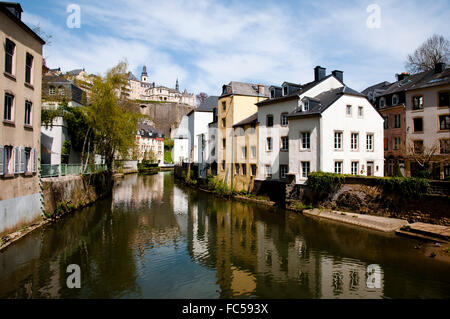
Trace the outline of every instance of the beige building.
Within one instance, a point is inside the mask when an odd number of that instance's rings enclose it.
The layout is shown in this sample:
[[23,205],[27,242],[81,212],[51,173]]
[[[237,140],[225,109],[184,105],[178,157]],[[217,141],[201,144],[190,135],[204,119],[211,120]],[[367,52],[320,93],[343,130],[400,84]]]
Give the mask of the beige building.
[[128,74],[128,98],[132,100],[159,101],[157,102],[171,102],[189,105],[195,107],[196,105],[196,99],[195,95],[184,90],[184,92],[180,92],[178,80],[176,80],[176,84],[174,89],[156,85],[155,82],[149,82],[149,78],[145,65],[142,70],[140,81],[130,72]]
[[252,191],[254,179],[257,177],[258,169],[258,131],[259,127],[257,122],[258,116],[256,112],[254,114],[233,126],[234,130],[234,143],[236,151],[234,153],[234,161],[233,159],[234,166],[233,185],[236,189],[241,190]]
[[[223,85],[222,94],[219,98],[217,114],[218,120],[217,144],[218,176],[230,186],[233,181],[237,162],[235,162],[235,153],[238,157],[241,151],[234,142],[234,130],[233,126],[255,114],[258,110],[255,104],[269,98],[269,87],[259,84],[255,84],[231,81],[228,85]],[[251,156],[251,149],[248,147],[247,151]],[[247,168],[249,174],[251,174],[251,167]]]
[[2,101],[2,119],[0,126],[0,235],[14,230],[41,218],[41,200],[38,174],[40,158],[41,96],[42,64],[42,48],[45,42],[27,26],[21,20],[22,9],[19,3],[0,2],[0,38],[1,44],[0,75],[0,93]]

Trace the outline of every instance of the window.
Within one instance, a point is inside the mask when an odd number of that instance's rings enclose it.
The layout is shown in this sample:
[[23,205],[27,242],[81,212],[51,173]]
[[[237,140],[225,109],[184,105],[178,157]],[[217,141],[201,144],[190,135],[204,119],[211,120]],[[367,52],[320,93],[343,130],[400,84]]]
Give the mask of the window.
[[225,149],[226,147],[226,140],[224,137],[222,140],[222,148]]
[[11,121],[13,120],[13,110],[14,96],[10,94],[6,93],[5,95],[4,104],[4,120]]
[[265,168],[265,172],[266,178],[271,178],[272,176],[272,167],[270,165],[266,165]]
[[440,115],[439,118],[439,129],[442,130],[450,130],[450,115]]
[[66,95],[65,94],[65,90],[63,86],[60,86],[58,89],[58,94],[62,96]]
[[235,174],[239,175],[240,167],[240,165],[239,164],[235,164]]
[[309,111],[310,107],[309,102],[309,100],[305,100],[303,104],[303,111]]
[[6,39],[5,52],[5,72],[11,74],[13,74],[14,53],[15,51],[15,43],[8,39]]
[[267,115],[266,122],[266,126],[268,127],[272,127],[273,125],[273,115]]
[[211,156],[213,156],[214,158],[216,151],[215,147],[214,146],[211,151]]
[[343,162],[341,161],[336,161],[335,164],[335,173],[338,174],[342,174]]
[[283,94],[285,97],[288,93],[288,88],[289,87],[285,86],[283,88]]
[[247,175],[247,165],[246,164],[242,164],[242,175],[245,176]]
[[360,106],[358,108],[358,117],[361,118],[363,117],[363,108],[364,107]]
[[334,146],[335,150],[342,150],[342,139],[343,133],[341,132],[335,132],[334,135]]
[[304,178],[308,178],[308,176],[310,172],[310,162],[301,162],[301,177]]
[[281,125],[283,126],[287,126],[288,124],[288,113],[282,113],[281,116]]
[[401,126],[401,114],[395,114],[394,117],[394,128],[400,128]]
[[381,99],[380,97],[379,104],[380,109],[381,108],[385,107],[385,99],[383,96]]
[[358,143],[359,145],[359,134],[357,133],[352,133],[351,136],[351,150],[358,150],[359,146]]
[[389,148],[389,143],[388,138],[384,138],[384,149],[386,152]]
[[392,105],[394,106],[398,104],[399,102],[399,96],[397,95],[393,95],[392,98]]
[[384,129],[388,129],[389,127],[389,125],[388,116],[383,116],[384,122]]
[[280,165],[280,177],[281,179],[285,179],[286,177],[287,172],[288,174],[288,166],[286,165]]
[[31,172],[30,168],[31,168],[30,162],[31,156],[31,149],[29,148],[24,148],[24,153],[23,167],[22,172],[27,173],[27,172]]
[[256,176],[257,167],[256,164],[251,164],[251,176]]
[[257,150],[256,146],[252,146],[251,149],[252,154],[252,158],[256,158],[257,154]]
[[226,102],[222,102],[222,110],[225,111],[226,111]]
[[224,160],[222,162],[222,170],[226,170],[225,169],[226,164]]
[[366,137],[366,150],[368,151],[372,151],[374,150],[374,146],[373,144],[374,138],[373,134],[367,134]]
[[423,140],[415,140],[414,143],[414,152],[418,154],[421,154],[423,151]]
[[413,110],[416,110],[423,109],[423,96],[415,96],[411,99],[413,99]]
[[311,145],[310,144],[310,132],[302,132],[301,135],[301,149],[305,150],[309,150]]
[[271,97],[272,99],[275,98],[275,89],[271,89],[270,92],[271,90]]
[[49,89],[49,95],[55,95],[55,87],[54,86],[50,86]]
[[25,115],[24,124],[27,125],[31,125],[31,117],[32,103],[30,101],[26,101],[25,104]]
[[4,146],[4,155],[3,170],[3,174],[6,175],[12,172],[10,168],[11,164],[12,152],[12,146]]
[[395,150],[399,150],[401,142],[401,137],[394,137],[394,142],[393,149]]
[[281,140],[282,147],[281,148],[282,151],[288,151],[289,147],[289,142],[288,137],[282,137]]
[[346,108],[346,115],[348,116],[352,116],[352,107],[351,105],[347,105]]
[[247,147],[245,146],[246,147],[241,147],[242,157],[244,159],[248,158],[247,157]]
[[226,128],[226,120],[224,117],[222,120],[222,127],[225,128]]
[[272,143],[272,139],[273,138],[269,137],[267,139],[267,151],[271,151],[273,147]]
[[26,54],[26,59],[25,78],[25,82],[29,84],[33,83],[32,82],[32,73],[33,61],[33,57],[31,54],[27,53]]
[[423,132],[423,118],[414,118],[413,121],[413,132]]
[[357,162],[352,162],[351,165],[351,174],[354,175],[358,175],[359,169],[359,162],[355,161]]
[[450,105],[450,96],[449,98],[450,92],[446,91],[448,92],[440,92],[439,95],[439,107],[449,107]]
[[450,139],[441,139],[440,142],[440,154],[450,154]]

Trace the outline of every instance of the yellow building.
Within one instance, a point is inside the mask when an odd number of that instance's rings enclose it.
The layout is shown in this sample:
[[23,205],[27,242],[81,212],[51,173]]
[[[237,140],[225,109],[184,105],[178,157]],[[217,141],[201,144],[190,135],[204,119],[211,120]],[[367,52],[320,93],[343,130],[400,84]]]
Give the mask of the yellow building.
[[0,50],[0,92],[2,118],[0,125],[0,235],[16,230],[41,218],[41,200],[38,174],[40,153],[41,105],[42,57],[42,49],[44,42],[40,37],[21,21],[22,8],[19,3],[0,2],[0,40],[2,44]]
[[[269,87],[263,85],[231,81],[228,85],[223,85],[222,95],[219,97],[217,114],[218,114],[217,150],[218,168],[217,172],[219,177],[229,185],[235,187],[232,185],[236,164],[235,159],[243,149],[238,149],[235,143],[233,126],[244,120],[249,118],[257,112],[257,107],[255,104],[268,98],[270,93]],[[247,175],[251,173],[251,169],[247,168]],[[252,152],[248,147],[247,152]],[[242,138],[238,140],[242,142]]]
[[238,190],[242,190],[251,191],[253,187],[253,182],[257,175],[258,171],[258,122],[257,124],[258,116],[256,112],[254,114],[233,126],[234,130],[234,141],[235,149],[233,162],[234,164],[234,169],[232,179],[233,187]]

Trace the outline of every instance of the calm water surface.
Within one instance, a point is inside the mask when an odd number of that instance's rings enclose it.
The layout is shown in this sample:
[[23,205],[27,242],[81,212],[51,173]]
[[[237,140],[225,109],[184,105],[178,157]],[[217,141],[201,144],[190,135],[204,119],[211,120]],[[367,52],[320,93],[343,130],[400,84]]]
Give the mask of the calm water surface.
[[[151,176],[127,176],[116,184],[112,197],[99,202],[41,230],[36,231],[0,253],[0,298],[385,298],[450,298],[450,265],[428,258],[415,249],[416,241],[328,222],[311,219],[281,210],[244,202],[224,200],[176,184],[170,172]],[[66,267],[72,263],[81,266],[81,289],[68,289],[66,285]],[[370,276],[366,270],[370,264],[379,272]]]

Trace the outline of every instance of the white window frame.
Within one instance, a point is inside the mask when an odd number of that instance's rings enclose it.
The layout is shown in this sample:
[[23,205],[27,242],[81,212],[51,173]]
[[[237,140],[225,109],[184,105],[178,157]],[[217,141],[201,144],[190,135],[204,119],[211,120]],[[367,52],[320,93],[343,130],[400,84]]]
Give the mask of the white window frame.
[[[352,132],[350,136],[351,138],[350,140],[351,144],[351,148],[350,146],[351,151],[358,151],[359,149],[359,132]],[[356,135],[356,141],[354,141],[354,135]],[[357,145],[354,145],[355,144]],[[357,147],[354,147],[355,146]]]
[[[289,140],[288,136],[282,136],[281,139],[281,151],[288,151],[289,149]],[[286,143],[284,142],[285,140],[286,142]]]
[[364,118],[364,107],[362,106],[358,106],[358,118]]
[[[359,175],[359,161],[352,161],[351,164],[351,174],[354,175]],[[354,164],[356,164],[356,169],[354,165]]]
[[272,166],[270,165],[265,165],[265,174],[266,178],[272,178],[273,175],[272,170]]
[[[335,131],[334,134],[334,150],[341,151],[343,150],[343,131]],[[339,145],[336,144],[340,143],[339,144]],[[335,147],[338,146],[340,147]]]
[[371,152],[375,151],[374,150],[374,133],[367,133],[366,136],[366,151]]
[[285,179],[286,177],[287,172],[288,174],[288,165],[281,164],[280,167],[280,179]]
[[[310,151],[311,149],[311,132],[305,131],[304,132],[300,132],[300,150],[303,151]],[[304,147],[304,143],[306,140],[306,143],[307,147]],[[307,137],[306,139],[305,141],[305,137]]]
[[273,149],[273,141],[272,137],[267,137],[266,140],[266,151],[271,152]]
[[[345,110],[347,118],[348,117],[352,117],[353,110],[352,105],[346,105],[346,110]],[[350,113],[348,112],[350,109]]]
[[257,156],[257,147],[255,146],[251,146],[252,156],[252,158],[256,158]]
[[[310,163],[309,161],[303,161],[300,163],[301,173],[300,171],[301,177],[302,178],[306,179],[308,178],[308,174],[311,172],[311,168]],[[306,174],[304,174],[305,172],[305,168],[307,168],[306,170]]]
[[[341,160],[337,160],[335,161],[334,162],[334,173],[339,174],[343,174],[343,161]],[[341,165],[338,165],[339,164]]]

